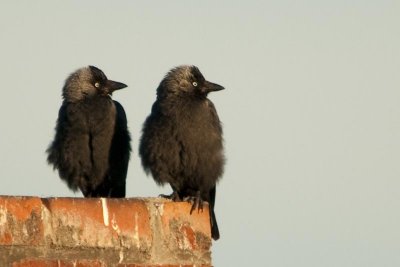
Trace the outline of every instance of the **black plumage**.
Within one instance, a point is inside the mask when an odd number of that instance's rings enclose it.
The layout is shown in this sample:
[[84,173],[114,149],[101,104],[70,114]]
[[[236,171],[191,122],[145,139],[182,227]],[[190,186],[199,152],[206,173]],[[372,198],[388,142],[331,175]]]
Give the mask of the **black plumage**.
[[125,197],[125,185],[131,148],[130,143],[130,134],[128,130],[125,112],[121,104],[111,99],[113,91],[127,87],[122,83],[108,80],[105,74],[99,69],[93,66],[89,66],[80,69],[70,75],[67,79],[63,88],[63,102],[58,115],[55,138],[47,150],[48,156],[47,161],[58,171],[60,178],[66,182],[69,188],[75,191],[80,190],[85,197]]
[[180,66],[171,70],[161,82],[157,90],[157,98],[152,107],[151,113],[144,122],[139,150],[143,166],[146,173],[151,173],[157,184],[162,185],[169,182],[173,190],[171,197],[174,201],[189,200],[193,202],[192,210],[202,208],[202,201],[207,201],[210,205],[211,231],[213,239],[218,240],[219,232],[214,211],[216,183],[222,176],[225,161],[223,151],[222,127],[213,103],[207,97],[209,92],[225,89],[221,86],[207,81],[196,66]]

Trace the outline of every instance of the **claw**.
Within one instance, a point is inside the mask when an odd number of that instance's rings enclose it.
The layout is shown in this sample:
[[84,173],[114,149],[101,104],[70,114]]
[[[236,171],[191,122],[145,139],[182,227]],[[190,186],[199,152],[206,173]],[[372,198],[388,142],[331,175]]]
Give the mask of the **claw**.
[[187,201],[192,204],[191,211],[190,209],[190,214],[192,214],[194,210],[198,209],[198,213],[201,211],[199,210],[203,211],[203,201],[200,195],[200,191],[198,191],[195,196],[190,196],[183,199],[186,201]]
[[181,201],[181,200],[178,193],[175,190],[173,193],[169,195],[161,194],[158,196],[164,198],[169,199],[175,202]]

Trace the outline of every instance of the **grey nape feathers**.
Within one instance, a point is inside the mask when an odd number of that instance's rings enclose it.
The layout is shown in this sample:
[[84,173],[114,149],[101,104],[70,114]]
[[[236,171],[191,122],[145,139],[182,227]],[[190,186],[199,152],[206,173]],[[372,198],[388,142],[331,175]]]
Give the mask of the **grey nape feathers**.
[[181,66],[171,70],[161,82],[157,90],[157,98],[152,108],[151,113],[144,122],[139,151],[144,169],[147,173],[151,173],[157,184],[162,185],[169,182],[174,193],[169,197],[175,201],[184,200],[190,200],[193,204],[191,212],[196,209],[202,209],[202,201],[209,201],[212,237],[215,241],[220,237],[214,211],[216,184],[223,173],[224,162],[222,128],[214,104],[207,98],[208,92],[225,89],[221,86],[207,81],[196,66]]
[[127,171],[131,148],[130,143],[130,136],[127,126],[127,121],[123,106],[110,98],[113,91],[127,87],[122,83],[108,80],[105,74],[99,69],[93,66],[79,69],[68,77],[62,90],[63,102],[58,115],[55,138],[47,150],[48,156],[48,163],[58,170],[61,179],[67,183],[69,188],[75,191],[79,189],[85,197],[124,197]]

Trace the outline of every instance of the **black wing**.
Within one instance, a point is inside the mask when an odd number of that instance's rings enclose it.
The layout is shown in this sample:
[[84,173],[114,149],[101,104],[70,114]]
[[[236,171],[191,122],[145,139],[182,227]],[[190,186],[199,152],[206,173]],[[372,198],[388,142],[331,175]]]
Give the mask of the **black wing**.
[[126,189],[126,179],[131,150],[131,145],[130,143],[131,139],[129,131],[127,125],[127,120],[125,112],[121,104],[117,101],[113,101],[115,105],[116,109],[116,118],[115,129],[110,151],[109,160],[110,167],[109,170],[109,197],[125,197]]
[[48,154],[47,160],[49,164],[53,165],[54,169],[58,170],[61,179],[67,182],[69,188],[75,191],[79,188],[85,187],[86,182],[86,178],[89,174],[92,167],[90,160],[84,160],[90,158],[89,137],[87,125],[80,113],[75,106],[63,103],[59,111],[57,122],[55,130],[56,130],[55,138],[46,151]]

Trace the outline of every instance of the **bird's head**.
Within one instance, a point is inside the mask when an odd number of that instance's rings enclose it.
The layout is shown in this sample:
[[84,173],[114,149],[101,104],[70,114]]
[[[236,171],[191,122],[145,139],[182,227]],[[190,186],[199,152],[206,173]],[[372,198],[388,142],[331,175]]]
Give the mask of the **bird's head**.
[[225,88],[223,86],[207,81],[202,74],[199,69],[195,66],[183,65],[184,66],[179,66],[170,70],[161,82],[157,90],[157,95],[160,97],[172,95],[187,96],[201,96],[206,97],[210,92],[215,91],[223,90]]
[[111,95],[115,90],[122,89],[128,86],[119,82],[113,81],[108,79],[105,74],[101,70],[96,67],[92,66],[88,66],[77,70],[68,77],[63,88],[63,96],[67,101],[74,102],[88,98],[96,96],[103,96],[107,97]]

